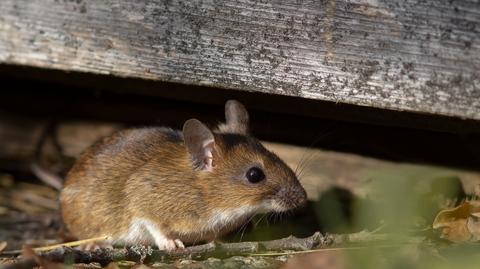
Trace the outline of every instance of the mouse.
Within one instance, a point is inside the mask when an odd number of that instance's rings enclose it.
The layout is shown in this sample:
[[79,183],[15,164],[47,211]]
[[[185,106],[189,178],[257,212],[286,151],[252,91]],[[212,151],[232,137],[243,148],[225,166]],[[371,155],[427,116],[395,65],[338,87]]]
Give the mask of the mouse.
[[249,134],[249,115],[245,107],[237,100],[228,100],[225,105],[225,121],[212,129],[197,119],[188,119],[180,130],[164,127],[146,127],[121,130],[99,140],[82,153],[68,173],[60,194],[60,204],[62,219],[68,230],[79,239],[107,236],[109,245],[150,245],[162,250],[170,251],[203,242],[210,242],[248,222],[255,214],[290,211],[303,205],[307,199],[305,191],[294,172],[276,155],[264,147],[259,140]]

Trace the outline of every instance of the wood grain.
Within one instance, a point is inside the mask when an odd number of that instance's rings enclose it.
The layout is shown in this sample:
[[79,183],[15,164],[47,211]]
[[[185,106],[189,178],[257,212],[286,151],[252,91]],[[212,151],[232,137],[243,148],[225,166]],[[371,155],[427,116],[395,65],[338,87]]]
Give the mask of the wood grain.
[[245,0],[146,1],[44,0],[1,0],[0,5],[0,63],[110,75],[250,91],[254,91],[381,108],[459,117],[480,120],[480,4],[474,0],[445,1],[429,0],[396,1],[392,0],[253,1]]

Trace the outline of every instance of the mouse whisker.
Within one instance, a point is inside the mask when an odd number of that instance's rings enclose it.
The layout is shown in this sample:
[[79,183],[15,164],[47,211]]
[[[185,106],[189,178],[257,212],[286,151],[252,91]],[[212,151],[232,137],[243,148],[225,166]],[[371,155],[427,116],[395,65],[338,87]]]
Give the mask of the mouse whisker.
[[301,158],[294,171],[296,175],[299,168],[304,162],[304,158],[306,157],[308,150],[309,150],[319,142],[326,137],[334,133],[334,130],[330,129],[331,130],[328,130],[323,134],[317,137],[304,151]]
[[251,215],[253,216],[250,216],[246,222],[244,223],[243,224],[240,228],[235,235],[235,236],[238,235],[239,232],[241,232],[239,242],[241,242],[243,238],[243,237],[248,225],[253,219],[255,215]]
[[263,219],[265,218],[266,214],[264,214],[259,218],[260,219],[256,221],[254,225],[255,226],[257,226],[262,220]]
[[303,173],[307,167],[309,163],[313,161],[319,154],[318,152],[312,152],[304,161],[300,170],[299,170],[297,174],[296,172],[297,178],[301,178]]

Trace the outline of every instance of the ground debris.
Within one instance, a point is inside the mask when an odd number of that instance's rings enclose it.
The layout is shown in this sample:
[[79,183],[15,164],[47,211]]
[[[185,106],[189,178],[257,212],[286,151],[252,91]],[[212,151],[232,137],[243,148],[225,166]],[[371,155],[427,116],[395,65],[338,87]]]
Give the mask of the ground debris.
[[[268,257],[272,257],[294,254],[299,251],[309,250],[327,247],[338,242],[342,244],[346,242],[353,243],[357,240],[364,242],[368,236],[370,242],[378,241],[382,241],[387,238],[383,235],[379,235],[366,232],[362,232],[362,237],[357,234],[343,235],[337,235],[333,234],[323,235],[318,232],[307,238],[299,238],[292,236],[283,239],[259,242],[219,243],[212,242],[206,244],[193,246],[169,252],[154,249],[150,247],[140,246],[135,246],[114,249],[104,248],[98,249],[94,251],[84,251],[76,248],[64,247],[49,251],[39,253],[33,256],[33,250],[29,248],[24,249],[28,255],[23,257],[15,264],[6,265],[3,269],[14,269],[25,268],[25,264],[30,265],[40,265],[46,261],[54,263],[63,263],[69,261],[76,264],[81,263],[87,264],[94,263],[98,263],[102,266],[106,266],[111,263],[117,261],[131,261],[141,264],[168,263],[181,264],[181,261],[194,263],[199,260],[214,263],[221,257],[223,263],[230,263],[224,268],[250,268],[245,264],[239,267],[235,267],[234,264],[251,262],[256,263],[251,268],[277,268],[267,266],[271,261],[275,260],[277,265],[282,260],[278,259],[265,259]],[[235,259],[230,259],[235,256],[244,256],[246,257]],[[265,266],[258,266],[260,262],[265,262]],[[261,254],[267,254],[264,258]],[[28,258],[29,255],[35,258]],[[211,268],[209,267],[198,267],[201,268]],[[248,256],[252,260],[247,260]]]
[[58,210],[58,191],[43,185],[30,183],[19,181],[15,181],[11,175],[7,174],[0,174],[0,242],[6,242],[7,244],[5,251],[16,249],[20,249],[23,245],[33,246],[31,247],[48,245],[57,243],[61,241],[61,236],[58,231],[62,231],[60,217]]

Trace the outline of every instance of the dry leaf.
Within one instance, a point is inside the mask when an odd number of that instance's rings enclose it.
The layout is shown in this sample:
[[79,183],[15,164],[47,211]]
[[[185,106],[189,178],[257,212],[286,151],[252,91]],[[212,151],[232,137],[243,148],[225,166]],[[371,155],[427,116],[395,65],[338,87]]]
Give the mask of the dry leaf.
[[478,216],[477,216],[478,214],[473,215],[473,213],[467,220],[467,228],[472,235],[473,238],[471,239],[474,241],[479,241],[480,239],[480,220]]
[[480,222],[479,218],[480,214],[480,202],[476,201],[467,201],[454,208],[446,209],[439,212],[435,218],[432,227],[441,231],[441,237],[453,242],[475,241],[480,240]]

